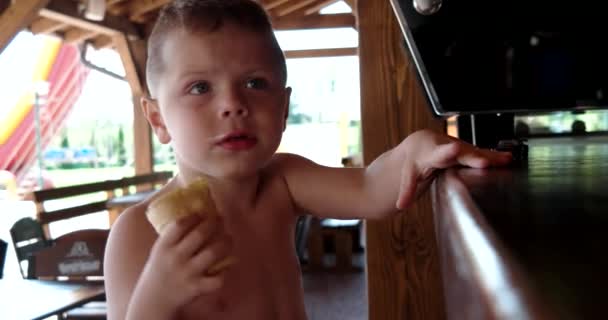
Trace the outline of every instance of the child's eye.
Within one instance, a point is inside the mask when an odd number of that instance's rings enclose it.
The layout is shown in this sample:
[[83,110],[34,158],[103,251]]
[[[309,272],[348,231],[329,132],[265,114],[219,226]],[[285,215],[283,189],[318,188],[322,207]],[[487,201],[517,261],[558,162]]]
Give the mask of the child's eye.
[[265,80],[261,78],[252,78],[254,79],[249,79],[246,84],[246,87],[250,89],[264,89],[268,87],[268,82]]
[[189,91],[190,94],[200,95],[201,94],[207,93],[210,89],[210,85],[206,82],[198,82],[191,86],[191,87]]

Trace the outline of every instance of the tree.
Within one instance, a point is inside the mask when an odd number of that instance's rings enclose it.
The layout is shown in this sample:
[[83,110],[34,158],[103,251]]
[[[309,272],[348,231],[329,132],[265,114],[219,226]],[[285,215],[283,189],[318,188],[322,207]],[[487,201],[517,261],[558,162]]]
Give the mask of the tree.
[[93,167],[97,167],[99,163],[98,162],[99,158],[98,160],[99,152],[97,146],[95,131],[97,130],[93,129],[91,132],[91,136],[90,138],[89,145],[94,151],[95,156],[93,161],[91,161],[91,166]]
[[64,130],[62,136],[61,143],[61,147],[67,149],[70,147],[67,131],[68,130]]
[[118,150],[118,163],[121,167],[127,163],[126,155],[126,151],[124,137],[124,131],[122,126],[119,127],[118,136],[117,146]]
[[287,124],[296,124],[309,123],[312,121],[312,117],[304,113],[301,113],[297,112],[299,108],[298,109],[298,104],[295,103],[291,101],[290,102],[288,113]]

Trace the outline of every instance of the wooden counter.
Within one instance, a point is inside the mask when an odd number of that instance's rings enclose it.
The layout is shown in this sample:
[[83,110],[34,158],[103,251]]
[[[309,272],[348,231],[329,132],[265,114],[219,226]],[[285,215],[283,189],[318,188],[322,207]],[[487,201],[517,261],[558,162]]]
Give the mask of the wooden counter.
[[530,140],[529,161],[506,168],[482,170],[474,169],[454,169],[446,171],[436,181],[432,189],[434,215],[446,300],[447,318],[459,319],[605,319],[608,282],[608,256],[605,249],[608,244],[608,137],[586,137],[582,138],[559,138]]

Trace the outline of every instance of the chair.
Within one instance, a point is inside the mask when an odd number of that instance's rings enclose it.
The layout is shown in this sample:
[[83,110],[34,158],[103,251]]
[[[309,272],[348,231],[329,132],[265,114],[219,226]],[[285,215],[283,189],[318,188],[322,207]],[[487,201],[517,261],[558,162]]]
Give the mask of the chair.
[[[39,250],[32,255],[31,259],[33,263],[32,276],[40,279],[87,282],[85,281],[103,281],[103,262],[106,243],[110,230],[94,229],[86,229],[72,232],[64,235],[53,240],[52,246]],[[105,296],[101,300],[88,303],[70,310],[60,316],[60,319],[106,319]]]
[[71,281],[85,281],[93,277],[101,279],[103,276],[103,260],[106,243],[109,234],[109,230],[97,229],[86,229],[68,233],[53,240],[53,245],[37,251],[32,255],[31,259],[34,265],[33,274],[34,278],[55,279],[66,278]]
[[[308,271],[319,271],[346,272],[358,272],[363,270],[359,267],[352,264],[353,253],[353,240],[359,232],[361,225],[361,221],[356,219],[349,220],[341,219],[323,219],[313,218],[310,224],[308,247],[308,252],[309,256],[307,268]],[[335,254],[335,265],[326,269],[324,256],[326,252],[326,239],[328,243],[333,244],[333,251]]]
[[8,244],[4,241],[1,238],[0,241],[0,281],[3,277],[4,267],[6,259],[7,246]]
[[[45,237],[42,227],[39,222],[31,218],[27,217],[19,220],[10,228],[10,233],[19,264],[21,273],[24,278],[33,278],[34,263],[31,258],[33,254],[42,249],[50,246],[52,242]],[[23,267],[24,262],[28,263],[26,268]]]
[[310,215],[304,215],[298,217],[296,224],[295,235],[295,246],[298,258],[301,264],[305,263],[306,259],[305,255],[307,244],[310,225],[312,219]]

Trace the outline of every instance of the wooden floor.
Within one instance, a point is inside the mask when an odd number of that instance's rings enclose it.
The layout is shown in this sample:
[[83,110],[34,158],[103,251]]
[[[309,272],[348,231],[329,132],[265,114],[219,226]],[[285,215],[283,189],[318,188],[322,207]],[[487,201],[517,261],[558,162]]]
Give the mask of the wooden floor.
[[[368,307],[366,293],[366,288],[365,271],[345,273],[317,272],[304,272],[303,277],[303,283],[306,309],[309,320],[364,320],[368,319]],[[357,254],[354,259],[354,265],[364,267],[364,254]]]

